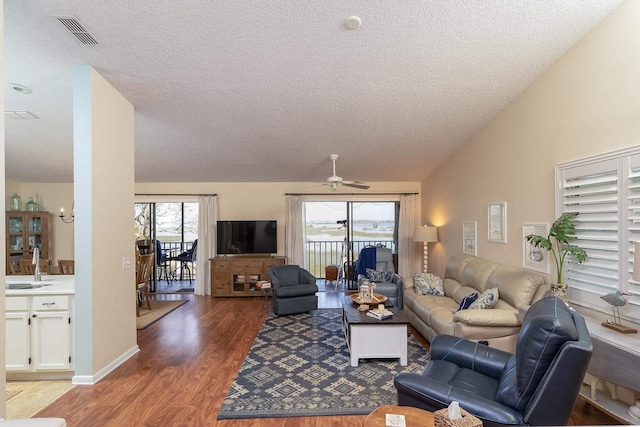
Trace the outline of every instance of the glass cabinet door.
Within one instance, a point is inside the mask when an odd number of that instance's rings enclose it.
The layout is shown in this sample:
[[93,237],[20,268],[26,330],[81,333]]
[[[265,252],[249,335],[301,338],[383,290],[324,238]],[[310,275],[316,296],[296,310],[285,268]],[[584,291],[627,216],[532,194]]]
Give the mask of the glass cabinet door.
[[28,222],[28,229],[29,233],[40,233],[42,230],[41,222],[41,218],[31,217]]
[[28,247],[29,253],[32,253],[34,248],[42,249],[42,219],[38,216],[32,216],[28,215],[27,218],[27,231]]
[[261,281],[261,274],[256,274],[251,273],[247,274],[232,274],[233,284],[233,292],[247,292],[255,289],[256,282]]
[[23,216],[9,216],[8,221],[8,231],[7,235],[9,244],[9,252],[12,254],[17,253],[21,253],[24,245],[23,236],[24,225],[23,224]]
[[14,252],[22,252],[24,243],[23,244],[23,239],[22,235],[10,235],[9,238],[10,251],[13,253]]
[[9,217],[8,221],[9,233],[22,233],[23,229],[22,217]]
[[233,274],[233,288],[234,292],[244,292],[245,290],[245,275],[243,274]]

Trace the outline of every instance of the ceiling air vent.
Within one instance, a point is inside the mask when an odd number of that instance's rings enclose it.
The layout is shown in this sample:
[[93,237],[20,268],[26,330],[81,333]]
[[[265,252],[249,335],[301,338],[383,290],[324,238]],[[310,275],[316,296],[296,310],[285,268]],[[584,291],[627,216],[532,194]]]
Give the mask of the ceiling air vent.
[[84,27],[75,17],[57,17],[55,18],[83,44],[88,45],[97,45],[99,44],[95,37],[87,30]]
[[28,111],[5,111],[5,117],[13,119],[38,119],[39,117],[32,113]]

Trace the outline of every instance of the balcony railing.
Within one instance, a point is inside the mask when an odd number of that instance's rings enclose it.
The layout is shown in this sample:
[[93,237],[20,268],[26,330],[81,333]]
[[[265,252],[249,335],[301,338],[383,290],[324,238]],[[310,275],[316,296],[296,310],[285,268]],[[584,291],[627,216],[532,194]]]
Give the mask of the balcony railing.
[[[168,257],[174,257],[186,251],[190,250],[193,245],[193,242],[161,242],[161,249]],[[187,277],[185,272],[183,271],[181,262],[176,261],[170,261],[168,267],[176,280],[183,280]],[[193,265],[189,265],[192,278],[195,278],[196,273],[195,262]]]
[[161,242],[161,248],[163,252],[171,252],[175,255],[186,251],[190,249],[194,242]]
[[[343,248],[343,241],[306,241],[307,261],[307,265],[311,273],[318,278],[325,278],[325,267],[329,265],[334,264],[341,266],[342,262]],[[366,241],[356,241],[352,242],[352,249],[353,259],[356,260],[360,252],[365,246],[371,246],[382,245],[391,249],[393,253],[397,253],[395,243],[391,240],[368,240]],[[193,243],[191,242],[161,242],[162,251],[170,252],[174,256],[189,249]]]
[[[341,265],[343,252],[343,241],[307,241],[306,245],[307,255],[307,265],[311,273],[318,278],[325,278],[325,267],[332,264]],[[374,246],[379,244],[391,249],[393,253],[396,253],[395,243],[391,240],[369,240],[367,241],[356,241],[352,242],[352,249],[353,259],[357,258],[362,248],[369,245]]]

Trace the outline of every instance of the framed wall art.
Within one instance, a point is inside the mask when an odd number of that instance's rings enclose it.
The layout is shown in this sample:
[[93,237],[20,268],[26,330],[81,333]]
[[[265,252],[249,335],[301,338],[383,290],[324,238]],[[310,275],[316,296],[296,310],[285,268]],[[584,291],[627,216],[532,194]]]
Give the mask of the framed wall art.
[[476,241],[477,243],[476,221],[463,221],[463,253],[468,255],[477,256],[477,248]]
[[505,243],[507,242],[506,227],[506,202],[498,202],[488,204],[488,239],[490,242]]
[[532,244],[526,240],[526,236],[533,234],[544,236],[546,237],[549,233],[549,224],[541,223],[523,223],[523,267],[532,270],[544,273],[549,274],[549,253],[545,250],[541,248],[537,248]]

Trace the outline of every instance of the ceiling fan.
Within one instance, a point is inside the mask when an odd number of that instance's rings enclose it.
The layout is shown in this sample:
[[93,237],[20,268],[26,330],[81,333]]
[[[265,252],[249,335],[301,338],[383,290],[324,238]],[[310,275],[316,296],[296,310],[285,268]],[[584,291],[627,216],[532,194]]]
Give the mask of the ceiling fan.
[[333,165],[333,175],[327,178],[327,181],[331,191],[336,191],[339,185],[361,189],[368,189],[370,186],[360,181],[344,181],[341,177],[336,175],[336,160],[340,157],[336,154],[332,154],[329,156],[332,161]]

